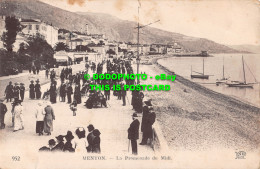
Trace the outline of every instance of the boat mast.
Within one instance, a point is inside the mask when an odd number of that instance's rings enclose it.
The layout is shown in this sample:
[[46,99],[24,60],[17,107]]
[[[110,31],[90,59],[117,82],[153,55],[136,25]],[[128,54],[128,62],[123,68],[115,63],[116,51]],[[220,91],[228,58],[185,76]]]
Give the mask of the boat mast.
[[244,81],[245,85],[246,84],[246,80],[245,73],[244,65],[243,54],[242,57],[243,69]]
[[191,76],[192,74],[192,64],[191,66]]
[[204,74],[204,57],[203,59],[203,76]]
[[224,56],[223,59],[223,79],[225,79],[224,72]]

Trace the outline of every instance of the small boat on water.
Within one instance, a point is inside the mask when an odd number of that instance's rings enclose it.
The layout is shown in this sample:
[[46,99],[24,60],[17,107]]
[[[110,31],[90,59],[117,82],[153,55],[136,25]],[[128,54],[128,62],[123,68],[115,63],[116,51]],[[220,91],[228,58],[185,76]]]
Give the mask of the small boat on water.
[[[191,78],[195,78],[204,79],[209,79],[209,75],[205,75],[204,72],[204,57],[203,60],[203,73],[198,72],[194,71],[192,71],[192,65],[191,68]],[[198,73],[196,75],[192,74],[192,72]]]
[[225,78],[224,69],[224,56],[223,59],[223,75],[221,79],[217,79],[216,81],[216,85],[222,84],[226,84],[228,79],[229,78]]
[[[243,73],[243,74],[243,78],[244,80],[243,82],[239,81],[231,81],[226,83],[227,86],[228,84],[228,87],[233,87],[248,88],[253,88],[253,85],[257,83],[247,83],[246,79],[245,70],[243,55],[242,57]],[[255,82],[256,82],[256,78],[254,77],[255,78]],[[250,72],[252,73],[251,70]],[[253,73],[252,75],[254,76]]]

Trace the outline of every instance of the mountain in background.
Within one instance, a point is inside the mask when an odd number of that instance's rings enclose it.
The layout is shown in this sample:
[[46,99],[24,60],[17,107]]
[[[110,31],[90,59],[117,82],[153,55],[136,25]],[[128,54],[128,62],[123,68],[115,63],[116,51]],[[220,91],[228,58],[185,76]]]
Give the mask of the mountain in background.
[[[89,26],[89,32],[92,34],[96,33],[100,34],[104,34],[109,40],[113,40],[125,42],[129,42],[136,43],[137,35],[137,29],[134,28],[138,25],[134,22],[119,19],[113,16],[107,14],[93,13],[84,13],[80,12],[76,13],[71,12],[46,4],[37,0],[23,0],[19,1],[15,0],[10,1],[8,0],[0,0],[0,15],[14,15],[18,17],[24,18],[39,19],[45,22],[50,23],[54,26],[72,31],[81,31],[86,29],[86,24],[90,25]],[[235,53],[240,51],[217,43],[208,39],[191,37],[180,34],[162,30],[155,28],[150,27],[146,27],[141,30],[140,39],[140,43],[161,43],[165,44],[170,43],[177,42],[186,50],[191,52],[205,50],[209,51],[211,53]]]
[[235,49],[236,50],[243,51],[247,51],[248,52],[260,54],[260,45],[229,45],[229,47]]

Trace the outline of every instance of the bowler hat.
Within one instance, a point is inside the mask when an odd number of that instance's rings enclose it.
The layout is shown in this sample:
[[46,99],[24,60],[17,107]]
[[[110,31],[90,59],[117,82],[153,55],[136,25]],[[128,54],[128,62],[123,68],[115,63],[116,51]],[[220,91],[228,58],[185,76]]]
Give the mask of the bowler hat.
[[29,82],[33,83],[35,81],[32,80]]
[[137,113],[133,113],[132,116],[134,117],[138,117]]
[[60,135],[55,138],[58,139],[56,140],[63,141],[63,137],[64,136]]

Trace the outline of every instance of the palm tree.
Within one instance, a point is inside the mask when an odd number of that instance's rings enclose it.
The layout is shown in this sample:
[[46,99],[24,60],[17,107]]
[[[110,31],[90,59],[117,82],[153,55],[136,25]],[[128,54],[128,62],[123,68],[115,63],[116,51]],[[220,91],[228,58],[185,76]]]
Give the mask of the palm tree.
[[62,42],[58,42],[55,46],[55,48],[54,46],[55,51],[69,51],[69,46]]

